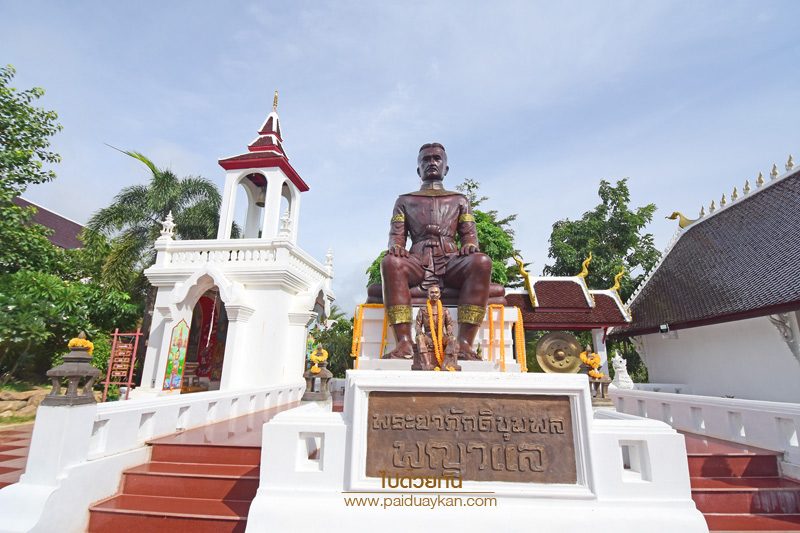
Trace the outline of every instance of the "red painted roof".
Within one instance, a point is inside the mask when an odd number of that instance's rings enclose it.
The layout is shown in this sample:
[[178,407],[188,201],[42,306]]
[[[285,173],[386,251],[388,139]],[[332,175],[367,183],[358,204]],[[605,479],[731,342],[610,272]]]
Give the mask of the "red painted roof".
[[519,307],[522,311],[524,327],[530,330],[582,330],[624,325],[628,323],[625,317],[611,297],[601,294],[595,294],[595,307],[581,310],[567,310],[551,311],[532,308],[527,294],[514,293],[506,295],[506,300],[509,306]]
[[24,208],[31,207],[35,208],[36,212],[32,218],[33,222],[51,229],[52,233],[48,237],[51,243],[65,249],[83,248],[83,244],[78,237],[84,227],[77,223],[20,197],[16,197],[12,201],[17,205]]
[[537,302],[538,307],[546,308],[567,309],[587,309],[589,306],[584,289],[578,282],[566,280],[546,280],[539,279],[533,283],[533,287]]
[[267,168],[280,168],[302,193],[309,190],[308,186],[289,162],[282,145],[282,139],[280,125],[280,120],[274,108],[259,131],[259,137],[248,146],[248,152],[219,160],[219,164],[226,170],[231,170]]

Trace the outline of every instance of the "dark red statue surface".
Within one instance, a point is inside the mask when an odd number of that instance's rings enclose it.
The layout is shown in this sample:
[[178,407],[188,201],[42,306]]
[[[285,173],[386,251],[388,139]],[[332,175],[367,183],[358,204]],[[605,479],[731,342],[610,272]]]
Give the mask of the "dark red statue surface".
[[[413,354],[411,294],[410,288],[419,285],[425,290],[434,285],[458,290],[458,329],[457,342],[459,359],[481,359],[471,347],[483,318],[489,297],[492,262],[487,255],[480,253],[475,221],[468,199],[460,193],[445,190],[442,182],[449,169],[445,149],[440,143],[424,144],[419,151],[417,173],[422,179],[420,190],[401,195],[396,201],[391,220],[388,252],[381,263],[384,305],[397,342],[396,349],[388,356],[395,358],[411,358]],[[412,240],[410,250],[405,249],[408,237]],[[460,240],[460,249],[456,243],[456,235]]]

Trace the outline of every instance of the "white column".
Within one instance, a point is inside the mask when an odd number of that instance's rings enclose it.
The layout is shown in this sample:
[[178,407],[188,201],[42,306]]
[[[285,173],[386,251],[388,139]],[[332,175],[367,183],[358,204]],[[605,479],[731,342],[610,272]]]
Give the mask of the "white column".
[[237,180],[239,175],[239,171],[226,172],[226,177],[220,210],[220,215],[217,239],[230,239],[232,226],[235,210],[235,200]]
[[290,235],[290,240],[293,244],[297,244],[299,229],[299,218],[301,195],[293,183],[287,181],[288,186],[292,192],[292,199],[290,202],[290,226],[291,230]]
[[603,328],[592,330],[592,336],[594,352],[600,356],[601,360],[601,366],[599,371],[604,373],[607,376],[609,376],[607,361],[607,350],[604,338],[605,333]]
[[267,239],[273,239],[277,237],[279,227],[279,223],[281,199],[281,191],[284,178],[282,172],[270,169],[267,179],[268,184],[266,198],[264,219],[262,233],[262,238]]

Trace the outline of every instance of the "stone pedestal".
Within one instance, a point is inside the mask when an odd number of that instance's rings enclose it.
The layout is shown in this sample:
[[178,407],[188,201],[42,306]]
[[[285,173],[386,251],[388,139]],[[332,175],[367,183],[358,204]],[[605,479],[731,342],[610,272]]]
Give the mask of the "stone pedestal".
[[[338,532],[367,531],[379,526],[382,532],[451,530],[455,524],[464,531],[491,531],[506,523],[513,531],[534,530],[584,533],[612,527],[617,532],[639,532],[644,523],[650,532],[707,532],[707,526],[691,498],[684,438],[664,423],[592,411],[588,382],[584,376],[485,372],[358,371],[348,371],[344,413],[330,413],[312,404],[278,414],[265,425],[260,487],[249,511],[247,531],[296,530],[312,501],[314,512],[326,515],[329,530]],[[627,466],[622,460],[625,453],[638,459]]]

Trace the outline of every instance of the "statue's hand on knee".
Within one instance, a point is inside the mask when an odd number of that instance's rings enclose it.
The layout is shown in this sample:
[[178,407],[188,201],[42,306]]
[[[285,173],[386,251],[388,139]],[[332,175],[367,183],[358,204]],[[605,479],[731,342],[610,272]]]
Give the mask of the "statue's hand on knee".
[[394,244],[388,249],[388,253],[396,257],[409,257],[409,252],[402,246],[398,244]]

